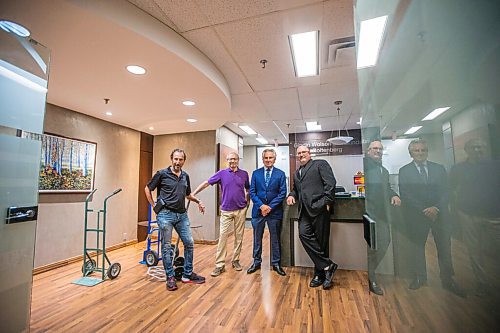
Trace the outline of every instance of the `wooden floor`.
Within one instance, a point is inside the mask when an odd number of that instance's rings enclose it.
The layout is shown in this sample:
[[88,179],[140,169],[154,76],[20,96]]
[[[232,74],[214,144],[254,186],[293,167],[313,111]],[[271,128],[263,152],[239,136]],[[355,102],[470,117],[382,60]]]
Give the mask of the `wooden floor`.
[[[238,273],[232,269],[228,257],[225,273],[215,279],[209,275],[214,265],[216,245],[195,245],[195,272],[207,277],[206,283],[202,285],[179,284],[179,290],[172,292],[166,291],[165,283],[146,276],[146,266],[137,263],[141,260],[145,244],[141,243],[108,253],[112,262],[119,262],[122,266],[122,273],[114,280],[108,280],[94,287],[81,286],[70,283],[81,276],[81,263],[73,264],[34,276],[30,332],[260,332],[410,332],[486,332],[494,323],[475,298],[462,299],[443,290],[436,281],[429,280],[429,286],[416,291],[408,291],[406,281],[388,277],[379,279],[387,293],[382,297],[368,293],[366,272],[338,270],[335,276],[335,287],[331,290],[313,289],[308,287],[312,274],[312,268],[286,267],[287,277],[281,277],[267,267],[251,275],[246,274],[246,269],[251,263],[252,232],[246,229],[241,259],[244,270]],[[267,245],[264,250],[263,263],[269,263],[269,250]],[[267,231],[263,244],[269,243]],[[490,310],[498,314],[498,307]]]

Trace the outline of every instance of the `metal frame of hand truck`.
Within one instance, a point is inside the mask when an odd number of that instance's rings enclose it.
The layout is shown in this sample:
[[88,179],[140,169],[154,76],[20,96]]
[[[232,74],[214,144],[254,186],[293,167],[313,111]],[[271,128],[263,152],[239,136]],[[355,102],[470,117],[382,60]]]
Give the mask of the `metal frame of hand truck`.
[[[121,265],[118,263],[111,263],[106,253],[106,228],[107,202],[111,197],[122,191],[121,187],[108,195],[104,200],[103,209],[98,210],[90,209],[88,206],[90,199],[97,190],[96,188],[86,197],[85,204],[84,240],[83,257],[83,263],[82,268],[83,278],[76,281],[73,283],[91,286],[103,281],[108,277],[110,280],[115,278],[121,273]],[[97,224],[95,228],[89,228],[88,223],[88,215],[93,212],[97,212]],[[95,248],[90,248],[87,246],[88,234],[91,232],[95,233],[96,239]],[[86,278],[94,272],[101,272],[101,279],[90,278]],[[91,252],[95,252],[96,256],[96,260],[92,259]],[[100,219],[102,213],[102,227],[101,229]],[[106,270],[106,261],[109,267]],[[98,265],[101,260],[102,264]]]

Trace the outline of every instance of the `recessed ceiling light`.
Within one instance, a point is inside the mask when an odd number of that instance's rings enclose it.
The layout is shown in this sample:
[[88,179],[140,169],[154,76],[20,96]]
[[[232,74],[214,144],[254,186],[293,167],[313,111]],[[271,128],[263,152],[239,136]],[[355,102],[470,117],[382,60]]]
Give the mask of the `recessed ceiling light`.
[[130,73],[138,75],[142,75],[146,73],[146,70],[142,67],[135,65],[130,65],[125,68],[130,72]]
[[261,137],[257,137],[256,140],[260,143],[264,145],[268,144],[268,142],[265,138]]
[[112,112],[109,112],[109,111],[105,113],[107,116],[112,116]]
[[186,119],[187,122],[191,122],[192,123],[197,122],[197,119],[191,118]]
[[318,131],[322,129],[321,125],[316,121],[312,121],[314,122],[306,122],[306,127],[307,131]]
[[245,125],[242,125],[238,127],[247,133],[247,134],[251,135],[255,135],[258,133],[255,131],[250,127]]
[[442,108],[437,108],[431,112],[426,116],[422,119],[423,121],[432,120],[436,118],[443,113],[447,111],[451,107],[440,107]]
[[151,126],[150,128],[149,126],[149,130],[154,130],[154,127]]
[[196,103],[194,101],[188,100],[186,100],[182,102],[183,105],[188,106],[194,106]]
[[405,135],[412,134],[416,132],[423,127],[421,126],[415,126],[413,127],[412,127],[404,133]]
[[357,63],[357,67],[358,69],[375,66],[377,62],[380,48],[381,46],[388,15],[367,20],[361,21],[358,52]]
[[306,77],[319,75],[319,50],[318,45],[319,35],[319,31],[313,31],[304,33],[294,34],[289,36],[289,41],[292,53],[292,58],[297,78],[298,77]]
[[4,31],[11,32],[21,37],[26,37],[30,36],[30,31],[24,27],[16,23],[10,21],[4,20],[0,20],[0,28],[4,30]]

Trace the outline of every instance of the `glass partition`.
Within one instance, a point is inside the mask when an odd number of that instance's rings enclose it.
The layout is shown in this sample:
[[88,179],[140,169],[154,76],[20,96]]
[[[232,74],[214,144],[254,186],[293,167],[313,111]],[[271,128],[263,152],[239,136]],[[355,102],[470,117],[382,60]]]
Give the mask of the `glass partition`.
[[[441,0],[437,1],[357,0],[355,7],[357,56],[366,51],[364,42],[370,42],[378,60],[365,62],[358,70],[360,102],[362,109],[362,125],[366,187],[366,211],[375,222],[376,246],[368,250],[370,289],[373,297],[383,297],[391,314],[391,327],[400,332],[411,330],[434,332],[489,332],[498,328],[498,306],[500,302],[500,163],[500,95],[498,91],[500,84],[500,3],[496,1]],[[377,47],[376,31],[381,31],[380,48]]]
[[[49,50],[28,37],[24,38],[0,29],[0,156],[2,163],[0,175],[0,263],[0,332],[24,332],[29,330],[32,277],[38,198],[38,182],[41,142],[36,140],[37,134],[42,134],[47,87]],[[24,135],[32,132],[36,135]]]

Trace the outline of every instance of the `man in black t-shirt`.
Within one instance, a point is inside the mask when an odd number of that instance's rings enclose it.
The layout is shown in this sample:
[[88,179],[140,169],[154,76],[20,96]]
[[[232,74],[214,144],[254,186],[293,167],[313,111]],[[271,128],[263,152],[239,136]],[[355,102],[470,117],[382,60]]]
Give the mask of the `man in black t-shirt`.
[[157,222],[159,227],[161,238],[162,260],[167,279],[166,284],[167,290],[172,291],[176,290],[177,288],[172,261],[169,251],[171,243],[172,233],[174,228],[184,244],[184,270],[181,282],[188,283],[201,284],[205,282],[205,278],[193,272],[193,259],[194,243],[190,228],[190,224],[185,205],[185,198],[198,204],[199,211],[203,214],[206,209],[202,202],[191,194],[190,180],[188,174],[181,169],[185,162],[186,156],[185,152],[178,148],[173,150],[170,156],[172,165],[167,168],[157,171],[145,188],[145,193],[148,201],[152,206],[156,206],[152,196],[152,191],[157,188],[157,201],[163,202],[163,206],[157,214]]

